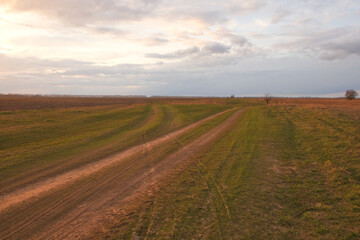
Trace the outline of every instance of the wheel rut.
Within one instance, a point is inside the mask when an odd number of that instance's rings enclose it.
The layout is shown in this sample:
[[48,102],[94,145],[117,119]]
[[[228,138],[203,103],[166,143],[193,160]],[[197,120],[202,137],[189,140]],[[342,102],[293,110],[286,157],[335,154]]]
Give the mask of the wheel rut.
[[[111,211],[119,212],[122,205],[130,201],[134,195],[145,192],[158,181],[165,177],[179,165],[183,162],[189,161],[193,158],[194,152],[207,146],[224,132],[230,129],[233,124],[245,109],[237,111],[220,124],[170,155],[165,157],[152,166],[146,165],[146,158],[152,157],[149,153],[156,147],[164,145],[210,120],[230,110],[215,114],[181,129],[159,138],[134,147],[115,155],[70,171],[55,177],[50,178],[1,197],[0,202],[0,213],[20,220],[4,232],[0,232],[0,239],[73,239],[85,236]],[[21,220],[21,214],[16,207],[34,201],[34,206],[41,207],[42,201],[49,193],[65,188],[93,175],[100,174],[105,171],[102,177],[81,185],[79,188],[48,204],[49,208],[33,211],[29,210],[29,214]],[[55,213],[61,216],[51,220],[51,224],[35,228],[34,226],[43,224],[46,219],[50,219]],[[67,209],[75,200],[77,205]],[[125,161],[128,159],[136,159],[136,161]],[[31,232],[32,229],[38,229],[36,232]],[[19,236],[25,236],[25,238],[19,238]]]

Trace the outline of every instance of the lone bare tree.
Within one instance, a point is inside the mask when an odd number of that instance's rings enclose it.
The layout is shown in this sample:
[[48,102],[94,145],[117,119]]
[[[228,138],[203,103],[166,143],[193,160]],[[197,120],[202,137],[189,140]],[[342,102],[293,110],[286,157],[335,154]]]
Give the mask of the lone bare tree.
[[351,100],[355,99],[358,95],[358,93],[354,90],[346,90],[345,95],[346,99]]
[[272,98],[271,94],[267,93],[267,95],[266,93],[264,99],[267,105],[268,105],[270,101]]

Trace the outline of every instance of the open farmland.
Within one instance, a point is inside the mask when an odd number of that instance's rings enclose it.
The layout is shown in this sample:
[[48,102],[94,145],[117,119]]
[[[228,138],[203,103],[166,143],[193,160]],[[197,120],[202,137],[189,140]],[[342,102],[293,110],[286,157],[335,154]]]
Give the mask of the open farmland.
[[360,239],[360,100],[347,101],[340,99],[274,99],[266,106],[262,99],[183,98],[42,98],[1,96],[0,127],[0,239],[258,239]]

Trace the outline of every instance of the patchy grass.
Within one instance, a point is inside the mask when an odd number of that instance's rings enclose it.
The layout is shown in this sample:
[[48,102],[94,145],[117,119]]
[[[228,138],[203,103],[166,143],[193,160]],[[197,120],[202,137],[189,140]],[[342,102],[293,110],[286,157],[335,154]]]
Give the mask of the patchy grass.
[[[0,111],[0,189],[11,190],[15,183],[23,184],[66,171],[163,135],[218,112],[237,106],[251,106],[240,118],[231,130],[225,132],[215,141],[193,153],[184,165],[161,182],[147,195],[140,196],[108,222],[100,231],[94,232],[91,238],[132,239],[360,239],[360,121],[359,101],[312,99],[275,99],[267,106],[258,99],[165,99],[159,98],[139,104],[111,105],[106,99],[100,106],[84,107],[74,106],[67,108],[54,107],[50,109]],[[56,210],[55,219],[46,216],[38,221],[45,224],[56,219],[90,198],[97,199],[96,191],[105,193],[115,187],[118,180],[133,172],[142,172],[221,123],[231,115],[231,111],[211,120],[176,139],[169,139],[169,143],[147,152],[145,156],[136,156],[136,165],[134,158],[56,191],[32,208],[22,205],[22,210],[8,224],[15,226],[25,215],[30,219],[47,206],[51,207],[54,201],[65,206]],[[42,224],[28,227],[29,234]],[[118,175],[126,166],[130,169],[122,175]]]
[[157,192],[142,200],[142,204],[119,216],[109,224],[106,231],[96,233],[92,238],[102,237],[112,239],[126,239],[139,237],[139,239],[359,239],[360,201],[359,167],[360,150],[358,113],[329,108],[316,108],[305,106],[274,105],[265,107],[254,107],[247,111],[235,127],[218,141],[194,156],[193,163],[158,186]]
[[154,103],[156,104],[144,104],[125,107],[113,106],[104,106],[64,109],[48,109],[0,112],[0,125],[2,130],[0,134],[0,185],[8,186],[8,179],[31,176],[43,169],[55,168],[52,174],[63,172],[85,163],[97,160],[120,151],[129,147],[155,138],[217,112],[227,109],[227,105],[199,105],[196,112],[191,112],[188,108],[184,108],[173,105]]
[[[27,239],[35,232],[39,232],[43,229],[54,224],[63,216],[74,210],[77,206],[81,206],[89,201],[99,201],[102,197],[111,195],[113,190],[125,188],[131,183],[131,176],[148,172],[153,167],[163,160],[164,157],[168,156],[179,149],[179,142],[186,144],[192,141],[221,123],[230,116],[232,115],[233,111],[218,116],[199,126],[196,130],[188,132],[178,139],[169,139],[168,143],[157,147],[144,154],[140,153],[132,158],[119,162],[118,164],[102,170],[88,177],[72,183],[64,187],[58,189],[43,197],[41,201],[30,201],[16,206],[16,214],[12,213],[11,209],[0,216],[0,220],[7,219],[6,224],[0,228],[0,232],[4,234],[11,234],[13,238],[20,239]],[[137,190],[130,187],[127,191]],[[18,224],[23,223],[32,222],[32,224]],[[126,191],[120,195],[127,194]],[[124,179],[130,181],[126,183]],[[105,207],[104,211],[109,210]]]
[[47,110],[15,111],[5,117],[1,117],[1,125],[4,127],[0,137],[0,142],[2,147],[0,153],[1,180],[3,180],[27,170],[39,166],[43,167],[57,161],[61,161],[78,153],[83,151],[87,151],[102,144],[108,143],[115,138],[129,131],[142,125],[150,115],[153,109],[148,105],[141,105],[136,107],[126,108],[104,108],[72,110]]
[[307,239],[358,239],[360,236],[359,232],[360,208],[358,196],[360,192],[359,175],[360,143],[358,139],[360,132],[359,123],[349,115],[338,112],[300,107],[282,108],[278,107],[272,109],[272,114],[279,116],[279,123],[287,125],[288,138],[281,146],[286,146],[282,151],[281,159],[285,168],[290,168],[283,177],[284,184],[283,188],[284,194],[277,195],[285,207],[282,212],[285,224],[292,228],[286,233],[289,238],[300,236]]

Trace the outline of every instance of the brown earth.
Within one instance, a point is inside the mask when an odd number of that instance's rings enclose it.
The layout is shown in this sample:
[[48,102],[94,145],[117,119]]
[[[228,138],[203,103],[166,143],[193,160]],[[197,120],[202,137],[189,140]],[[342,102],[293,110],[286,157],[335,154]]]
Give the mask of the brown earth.
[[186,97],[161,97],[131,96],[97,96],[99,97],[91,96],[66,96],[56,95],[52,96],[30,95],[6,95],[0,94],[0,111],[26,110],[45,109],[67,108],[90,107],[113,105],[124,106],[136,104],[143,104],[155,102],[185,104],[200,104],[225,103],[226,99],[216,98]]
[[230,110],[228,110],[223,112],[216,114],[169,134],[138,146],[135,146],[127,150],[112,156],[93,163],[91,163],[77,169],[72,170],[54,177],[49,178],[27,187],[2,196],[0,198],[0,212],[9,207],[17,204],[55,188],[61,187],[61,186],[85,177],[90,175],[103,169],[133,156],[139,153],[145,153],[147,150],[164,143],[170,139],[175,138],[182,134],[195,128],[205,122],[215,117]]
[[[70,171],[63,174],[40,181],[34,184],[7,194],[0,198],[0,220],[4,223],[0,228],[0,239],[72,239],[85,236],[102,221],[112,215],[117,213],[133,200],[134,196],[148,191],[155,185],[187,161],[194,161],[196,157],[196,152],[208,147],[223,133],[229,130],[243,110],[239,110],[222,123],[185,146],[181,145],[176,139],[183,134],[189,132],[209,120],[228,111],[213,115],[207,118],[172,133],[141,145],[134,147],[115,155]],[[169,155],[167,147],[172,144],[177,145],[178,150]]]

